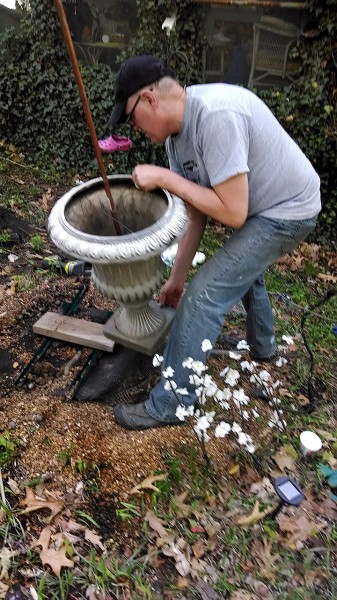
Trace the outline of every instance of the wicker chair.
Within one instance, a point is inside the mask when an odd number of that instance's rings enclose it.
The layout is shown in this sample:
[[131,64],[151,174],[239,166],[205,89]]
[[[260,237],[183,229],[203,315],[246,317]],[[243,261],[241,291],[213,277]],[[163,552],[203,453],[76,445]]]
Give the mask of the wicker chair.
[[297,61],[288,59],[290,51],[297,41],[299,33],[296,26],[278,19],[269,17],[262,17],[261,21],[253,25],[254,34],[252,60],[250,74],[248,84],[249,88],[260,86],[265,86],[279,84],[284,85],[295,81],[301,64]]

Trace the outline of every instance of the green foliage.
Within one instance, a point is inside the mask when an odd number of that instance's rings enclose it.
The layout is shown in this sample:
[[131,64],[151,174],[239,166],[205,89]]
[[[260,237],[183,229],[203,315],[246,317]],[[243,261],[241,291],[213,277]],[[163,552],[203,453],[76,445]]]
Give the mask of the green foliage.
[[8,466],[13,459],[15,454],[16,449],[16,445],[14,441],[10,437],[10,433],[6,432],[2,435],[0,435],[0,467],[4,467]]
[[300,78],[294,85],[279,90],[271,89],[262,91],[258,93],[268,105],[292,137],[296,140],[316,169],[321,178],[321,185],[323,208],[317,229],[317,236],[319,241],[337,241],[336,224],[337,200],[337,109],[336,105],[337,83],[336,79],[337,69],[337,47],[335,42],[337,35],[337,0],[327,1],[323,10],[320,0],[313,0],[311,9],[313,15],[317,18],[323,33],[318,38],[303,42],[298,46],[298,51],[304,61]]
[[[71,170],[92,175],[99,173],[73,70],[60,26],[55,5],[47,0],[31,0],[31,12],[25,12],[18,29],[8,30],[0,36],[0,138],[13,144],[24,153],[27,158],[59,171]],[[191,10],[192,0],[185,0],[179,3],[158,0],[145,3],[137,0],[140,25],[135,44],[128,48],[128,55],[147,52],[158,55],[165,59],[170,58],[170,64],[184,80],[195,81],[200,76],[201,52],[199,37],[202,24],[199,7]],[[89,66],[79,65],[98,137],[108,135],[107,122],[113,103],[114,72],[106,65],[100,64]],[[136,138],[134,148],[130,153],[115,153],[113,160],[113,172],[131,172],[134,165],[140,162],[150,162],[167,165],[163,146],[153,146],[136,132],[131,136]],[[177,27],[169,39],[160,26],[168,13],[177,14]],[[130,136],[130,129],[121,127],[119,133]]]

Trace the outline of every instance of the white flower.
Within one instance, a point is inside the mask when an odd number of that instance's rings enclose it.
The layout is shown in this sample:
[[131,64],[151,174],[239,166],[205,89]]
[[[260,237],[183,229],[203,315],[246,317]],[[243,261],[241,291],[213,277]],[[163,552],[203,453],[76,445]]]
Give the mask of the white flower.
[[242,413],[242,415],[245,420],[249,420],[250,416],[248,412],[249,411],[244,410]]
[[170,366],[165,370],[163,370],[162,374],[164,378],[172,378],[174,374],[175,371]]
[[205,376],[204,387],[206,396],[213,397],[214,397],[218,389],[217,385],[216,384],[211,377],[211,376],[207,375],[209,376]]
[[240,445],[246,445],[247,441],[248,442],[246,434],[242,431],[241,431],[239,432],[238,433],[238,441]]
[[154,367],[159,367],[160,365],[163,361],[163,356],[159,355],[160,354],[155,354],[153,358],[153,359],[152,363]]
[[249,400],[249,397],[245,394],[243,389],[241,388],[238,390],[234,390],[233,393],[233,398],[237,401],[239,405],[242,404],[247,404]]
[[261,381],[265,381],[265,382],[269,380],[270,379],[270,375],[268,371],[267,370],[263,370],[259,372],[259,377]]
[[192,358],[190,357],[188,358],[182,362],[182,366],[185,368],[192,369],[193,363],[194,362]]
[[173,391],[177,389],[177,385],[175,381],[173,380],[167,380],[164,385],[164,389],[167,391]]
[[277,361],[276,360],[275,364],[277,367],[281,367],[286,364],[288,363],[287,359],[283,357],[279,357]]
[[257,365],[257,363],[253,361],[249,362],[250,361],[242,361],[240,364],[241,367],[243,371],[247,370],[250,372],[254,372],[255,368]]
[[241,354],[237,352],[229,351],[229,357],[236,360],[240,360],[241,358]]
[[226,410],[229,410],[230,408],[230,404],[228,402],[220,400],[219,403],[221,407],[222,408]]
[[228,385],[233,386],[235,386],[237,382],[240,377],[240,373],[237,370],[226,367],[220,374],[220,376],[225,376],[225,381]]
[[189,382],[190,384],[195,386],[195,387],[199,386],[203,384],[203,379],[197,375],[195,374],[190,374],[189,377]]
[[236,347],[238,351],[239,350],[245,350],[249,351],[250,347],[246,340],[244,339],[243,339],[239,341]]
[[191,367],[194,372],[198,375],[200,376],[204,373],[203,372],[207,370],[207,366],[201,361],[193,361],[192,367]]
[[186,416],[189,416],[187,415],[187,411],[185,407],[186,406],[179,405],[178,406],[175,413],[178,419],[182,421],[184,421]]
[[231,431],[231,427],[229,423],[223,421],[215,428],[215,432],[214,433],[216,438],[222,438],[226,436]]
[[257,418],[260,416],[258,412],[254,409],[252,411],[254,417]]
[[256,450],[254,445],[252,444],[248,444],[247,446],[246,444],[246,449],[250,454],[251,452],[251,454],[255,452],[255,450]]
[[287,335],[283,335],[282,338],[282,340],[286,342],[286,344],[291,345],[295,342],[294,341],[292,337]]
[[234,422],[232,426],[232,431],[235,433],[240,433],[242,430],[241,426],[239,425],[235,422]]
[[204,416],[199,417],[194,428],[196,430],[202,431],[206,431],[210,426],[210,421],[206,415],[202,415]]
[[207,352],[207,351],[212,349],[212,345],[210,341],[208,339],[204,339],[202,343],[201,348],[203,352]]
[[186,388],[176,388],[176,393],[181,395],[184,396],[188,395],[188,392]]

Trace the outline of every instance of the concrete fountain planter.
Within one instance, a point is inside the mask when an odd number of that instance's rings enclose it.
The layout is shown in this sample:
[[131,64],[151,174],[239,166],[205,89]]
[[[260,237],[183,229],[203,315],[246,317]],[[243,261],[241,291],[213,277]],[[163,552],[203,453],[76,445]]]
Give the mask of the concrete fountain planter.
[[49,216],[48,226],[49,234],[53,242],[64,254],[92,263],[92,279],[95,287],[108,297],[115,299],[120,304],[113,316],[107,323],[104,330],[105,335],[127,346],[133,347],[149,354],[153,353],[167,331],[173,316],[173,311],[166,308],[162,308],[152,300],[152,296],[158,289],[163,281],[164,269],[161,253],[180,238],[185,231],[187,224],[187,216],[184,204],[180,199],[161,189],[151,192],[146,192],[136,189],[129,175],[118,175],[108,177],[116,210],[121,227],[121,236],[116,236],[109,202],[101,178],[94,179],[73,188],[57,201]]

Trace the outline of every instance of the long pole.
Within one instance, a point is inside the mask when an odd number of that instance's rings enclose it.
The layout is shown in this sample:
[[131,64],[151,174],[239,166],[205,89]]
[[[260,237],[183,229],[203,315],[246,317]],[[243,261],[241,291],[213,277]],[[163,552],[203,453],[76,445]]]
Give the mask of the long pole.
[[111,211],[115,228],[116,235],[121,235],[121,232],[108,179],[106,173],[100,149],[98,145],[98,141],[92,116],[84,85],[80,71],[78,62],[64,8],[61,0],[55,0],[59,16],[61,26],[70,56],[75,76],[83,106],[87,123],[89,127],[90,134],[96,157],[102,178],[106,194],[110,202]]

